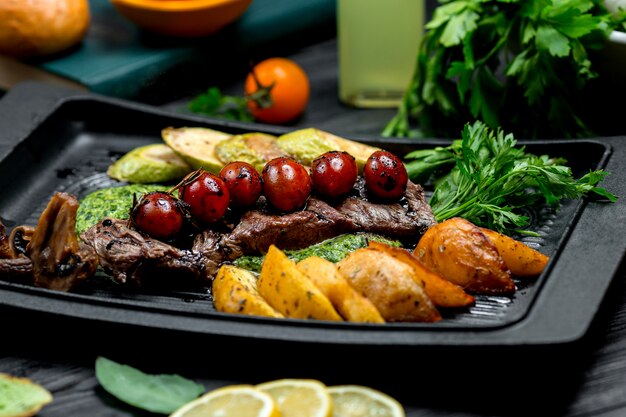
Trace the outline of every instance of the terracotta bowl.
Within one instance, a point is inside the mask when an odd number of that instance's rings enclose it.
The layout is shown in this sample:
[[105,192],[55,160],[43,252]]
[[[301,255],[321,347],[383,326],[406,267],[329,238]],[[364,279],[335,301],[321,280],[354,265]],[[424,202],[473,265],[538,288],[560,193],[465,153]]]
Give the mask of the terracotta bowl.
[[111,0],[111,2],[120,13],[138,26],[149,31],[171,36],[184,37],[197,37],[209,35],[218,31],[241,16],[253,0]]

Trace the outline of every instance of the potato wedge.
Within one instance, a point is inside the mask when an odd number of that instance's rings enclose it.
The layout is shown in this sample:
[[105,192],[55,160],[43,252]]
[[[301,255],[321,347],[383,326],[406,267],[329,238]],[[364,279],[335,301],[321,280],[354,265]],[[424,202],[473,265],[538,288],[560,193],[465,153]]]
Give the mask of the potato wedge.
[[492,230],[484,228],[479,228],[496,247],[500,255],[513,275],[523,277],[530,277],[540,275],[549,261],[549,257],[508,236]]
[[511,273],[494,245],[477,226],[462,218],[452,218],[433,226],[423,235],[414,251],[418,259],[430,269],[450,281],[470,292],[482,294],[512,294],[515,290],[515,285],[511,277]]
[[309,318],[322,320],[343,321],[326,296],[299,270],[294,262],[275,246],[271,245],[265,258],[257,284],[259,292],[271,306],[287,317],[305,319]]
[[455,308],[466,307],[474,303],[474,297],[468,294],[459,286],[451,282],[446,280],[439,275],[431,271],[423,264],[419,260],[415,255],[403,248],[394,247],[375,241],[370,241],[368,246],[374,249],[379,250],[390,255],[413,268],[414,272],[413,277],[419,285],[423,287],[426,293],[435,306],[442,307]]
[[355,251],[337,264],[339,270],[355,289],[371,301],[376,307],[386,322],[434,322],[440,320],[441,316],[422,287],[415,282],[413,269],[409,266],[390,255],[372,248],[363,248]]
[[219,270],[212,287],[215,308],[221,312],[273,317],[285,317],[269,305],[259,293],[257,287],[257,278],[249,271],[230,265],[223,265]]
[[384,323],[384,320],[374,305],[370,301],[355,290],[338,270],[334,263],[319,257],[311,256],[297,263],[298,269],[305,274],[328,299],[340,314],[346,321],[357,322]]
[[169,127],[162,130],[161,134],[164,141],[171,149],[194,169],[202,168],[214,173],[218,173],[225,164],[225,163],[218,158],[215,152],[215,148],[218,143],[233,136],[227,133],[206,128],[190,127],[185,127],[177,128]]

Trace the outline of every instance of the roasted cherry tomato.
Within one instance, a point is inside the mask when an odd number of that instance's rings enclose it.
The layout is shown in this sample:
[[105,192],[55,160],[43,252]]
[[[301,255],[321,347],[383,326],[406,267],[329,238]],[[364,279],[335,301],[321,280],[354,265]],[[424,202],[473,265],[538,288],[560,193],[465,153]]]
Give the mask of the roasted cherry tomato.
[[132,219],[137,227],[142,231],[155,238],[166,240],[172,238],[179,233],[183,225],[185,217],[181,202],[170,194],[163,192],[152,192],[143,195],[135,205],[132,210]]
[[328,197],[335,198],[345,195],[351,191],[357,179],[358,171],[356,162],[353,156],[345,152],[333,151],[323,154],[312,162],[311,177],[313,188],[323,195]]
[[309,100],[309,83],[307,75],[301,67],[291,60],[283,58],[271,58],[258,63],[247,77],[245,83],[245,93],[248,100],[248,107],[255,119],[262,122],[278,124],[291,121],[304,112]]
[[230,206],[234,208],[245,208],[254,205],[262,193],[262,183],[261,176],[251,164],[240,161],[236,161],[230,163],[223,167],[219,174],[220,178],[224,181],[229,190],[230,198]]
[[265,196],[272,205],[279,210],[286,212],[294,211],[299,208],[303,207],[311,192],[311,180],[309,175],[305,168],[292,159],[284,157],[279,157],[268,162],[265,166],[262,173],[263,185],[263,192]]
[[383,199],[400,199],[404,194],[407,186],[408,176],[405,166],[397,156],[387,151],[376,151],[370,156],[366,162],[363,173],[368,191],[376,197]]
[[215,175],[203,170],[198,170],[191,174],[183,180],[182,184],[179,189],[179,193],[180,199],[189,205],[191,214],[193,218],[204,224],[208,224],[218,220],[227,212],[230,197],[228,188],[222,179]]

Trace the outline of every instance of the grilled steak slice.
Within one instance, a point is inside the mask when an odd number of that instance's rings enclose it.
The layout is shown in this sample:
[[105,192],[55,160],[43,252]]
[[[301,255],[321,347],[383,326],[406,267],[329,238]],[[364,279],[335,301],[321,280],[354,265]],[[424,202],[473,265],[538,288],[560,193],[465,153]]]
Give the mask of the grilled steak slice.
[[75,231],[76,215],[79,205],[78,201],[74,196],[64,193],[56,193],[40,217],[38,224],[31,238],[26,247],[26,256],[33,262],[34,285],[42,287],[65,291],[72,289],[79,283],[94,274],[98,264],[98,260],[93,249],[79,241]]
[[206,231],[197,236],[193,249],[215,259],[221,257],[214,252],[218,251],[222,254],[220,261],[226,261],[233,260],[245,254],[263,253],[273,244],[283,249],[293,249],[302,248],[337,235],[358,230],[357,226],[348,218],[326,203],[315,198],[310,198],[305,210],[282,215],[266,213],[260,210],[250,211],[243,215],[240,221],[230,233],[220,234],[213,231]]
[[179,249],[173,246],[157,240],[152,239],[128,227],[127,221],[114,219],[105,219],[80,235],[84,242],[94,248],[99,258],[100,265],[120,283],[131,283],[138,286],[153,283],[169,275],[175,275],[177,280],[183,277],[188,277],[198,280],[203,281],[217,273],[218,264],[198,253],[188,250]]
[[9,238],[6,234],[6,229],[3,223],[0,220],[0,259],[5,259],[13,257],[11,246],[9,242]]
[[243,255],[265,253],[272,243],[282,249],[299,249],[345,233],[362,231],[381,234],[388,237],[416,242],[428,228],[436,223],[430,206],[426,203],[423,188],[417,184],[409,183],[404,200],[397,203],[384,203],[365,200],[364,184],[362,179],[355,188],[356,192],[363,195],[348,197],[334,207],[316,198],[310,198],[305,210],[283,215],[270,214],[261,210],[250,211],[243,215],[240,221],[231,232],[223,234],[208,230],[198,235],[194,244],[194,251],[200,252],[219,263],[233,260]]
[[[426,202],[423,188],[419,185],[409,181],[404,199],[396,203],[377,203],[367,200],[362,197],[349,197],[335,207],[337,211],[345,216],[357,226],[359,230],[383,235],[392,238],[416,242],[424,234],[427,229],[436,223],[431,207]],[[362,190],[363,183],[357,186]]]
[[33,268],[31,260],[25,256],[21,256],[16,258],[10,258],[0,259],[0,278],[4,278],[14,280],[25,283],[29,283],[32,282],[33,272]]

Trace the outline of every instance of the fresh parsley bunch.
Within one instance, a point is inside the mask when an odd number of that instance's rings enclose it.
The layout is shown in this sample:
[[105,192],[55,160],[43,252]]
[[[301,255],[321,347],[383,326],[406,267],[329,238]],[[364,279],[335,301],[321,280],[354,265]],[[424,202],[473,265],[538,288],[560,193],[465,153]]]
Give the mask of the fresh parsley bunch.
[[435,178],[435,190],[429,202],[438,221],[456,217],[462,217],[476,224],[507,233],[516,232],[530,223],[528,217],[521,214],[523,208],[540,204],[558,205],[562,199],[573,199],[591,195],[614,202],[617,198],[605,189],[595,186],[608,174],[603,170],[592,171],[577,179],[573,177],[572,172],[563,159],[527,153],[523,147],[516,147],[517,143],[512,134],[504,134],[502,130],[493,131],[480,121],[464,127],[461,140],[454,141],[450,146],[412,152],[406,156],[406,168],[412,180],[425,182],[429,179]]
[[590,132],[581,109],[582,92],[588,81],[596,76],[590,57],[590,51],[603,47],[609,35],[623,20],[612,16],[599,0],[442,0],[426,26],[427,32],[421,45],[413,78],[397,114],[384,129],[383,136],[415,136],[410,127],[411,118],[416,117],[422,135],[440,137],[453,137],[468,120],[480,119],[493,128],[501,127],[522,137],[568,137],[587,136]]

